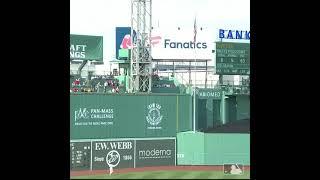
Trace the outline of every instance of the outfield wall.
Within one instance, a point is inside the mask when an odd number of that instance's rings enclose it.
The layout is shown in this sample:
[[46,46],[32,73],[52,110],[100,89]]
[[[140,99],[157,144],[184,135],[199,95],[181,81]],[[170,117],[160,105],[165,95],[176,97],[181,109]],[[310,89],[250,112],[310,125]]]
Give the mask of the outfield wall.
[[87,139],[70,141],[70,171],[81,170],[108,170],[112,165],[113,169],[130,168],[142,167],[163,166],[176,166],[176,138],[166,137],[168,138],[137,138],[115,139],[97,139],[91,140]]
[[[246,119],[250,119],[250,95],[242,95],[227,95],[223,105],[222,103],[222,99],[221,95],[216,97],[212,96],[203,96],[197,95],[196,102],[196,128],[197,130],[209,128],[216,128],[224,124],[233,122]],[[219,91],[214,91],[211,89],[199,89],[205,92],[206,91],[210,92],[214,95],[215,92],[218,95]],[[225,121],[223,124],[222,116],[223,112],[225,116]],[[222,106],[224,106],[224,113],[222,110]]]
[[190,95],[184,95],[152,94],[148,95],[124,94],[70,94],[70,136],[71,140],[82,139],[94,139],[117,138],[129,138],[164,137],[176,137],[177,132],[192,130],[191,109],[192,104]]
[[177,165],[221,165],[231,163],[236,163],[246,165],[250,165],[250,134],[226,133],[207,133],[195,132],[197,133],[189,132],[183,132],[177,134]]

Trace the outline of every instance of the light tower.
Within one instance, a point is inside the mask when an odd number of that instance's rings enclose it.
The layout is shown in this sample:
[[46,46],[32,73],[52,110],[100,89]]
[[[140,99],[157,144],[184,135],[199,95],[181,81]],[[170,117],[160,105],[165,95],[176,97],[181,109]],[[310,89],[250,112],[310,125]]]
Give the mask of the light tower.
[[151,92],[152,68],[151,45],[151,41],[152,19],[151,21],[152,14],[152,10],[151,12],[152,7],[151,0],[131,0],[131,38],[132,46],[130,62],[130,83],[129,92],[147,92],[147,93]]

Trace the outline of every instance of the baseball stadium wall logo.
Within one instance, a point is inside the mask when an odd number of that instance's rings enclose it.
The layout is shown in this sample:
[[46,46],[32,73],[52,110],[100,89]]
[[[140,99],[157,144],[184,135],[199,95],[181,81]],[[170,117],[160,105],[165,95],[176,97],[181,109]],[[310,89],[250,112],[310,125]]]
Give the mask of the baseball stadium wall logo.
[[131,49],[132,48],[131,35],[130,34],[126,34],[122,40],[121,45],[120,43],[120,48],[123,49]]
[[147,122],[151,125],[152,125],[152,127],[148,127],[148,129],[159,129],[163,128],[161,127],[156,126],[159,125],[161,122],[163,118],[163,116],[161,114],[161,105],[156,103],[152,103],[150,104],[149,104],[147,108],[148,110],[148,115],[146,117]]
[[149,149],[145,150],[139,150],[138,155],[139,155],[139,159],[164,159],[171,158],[172,154],[172,150],[170,149]]
[[111,150],[107,155],[106,158],[106,162],[109,167],[115,167],[119,164],[121,157],[120,159],[120,155],[119,152],[115,150]]
[[[122,40],[121,45],[120,43],[120,48],[123,49],[132,49],[131,35],[130,34],[126,34]],[[161,36],[153,36],[150,38],[152,46],[156,46],[155,45],[160,43],[161,39]]]
[[158,44],[160,44],[162,37],[160,36],[155,36],[151,37],[151,43],[153,47]]
[[133,165],[134,151],[134,141],[133,140],[129,141],[106,141],[92,142],[92,165],[93,169],[104,169],[108,166],[112,174],[113,168],[118,167],[122,168],[125,167],[132,167],[129,165],[135,166]]
[[[104,121],[108,120],[112,119],[114,118],[113,113],[113,108],[79,108],[79,109],[74,111],[74,117],[75,125],[110,125],[114,123],[112,122],[105,122]],[[78,122],[81,120],[85,120],[85,122]],[[90,122],[90,120],[94,120],[96,122]],[[98,120],[100,120],[104,120],[101,122]]]
[[89,117],[90,112],[86,109],[88,108],[82,108],[84,109],[81,108],[77,111],[75,111],[75,121],[77,121],[79,119],[88,119]]

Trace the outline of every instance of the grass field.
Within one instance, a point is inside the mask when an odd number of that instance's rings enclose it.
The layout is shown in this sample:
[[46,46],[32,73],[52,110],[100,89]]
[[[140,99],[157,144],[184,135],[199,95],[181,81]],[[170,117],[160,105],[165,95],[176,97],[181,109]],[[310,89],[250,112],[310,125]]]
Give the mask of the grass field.
[[72,179],[249,179],[250,177],[250,173],[249,171],[245,171],[243,175],[226,175],[221,171],[149,171],[145,172],[132,172],[128,173],[114,174],[110,176],[109,174],[84,176],[74,176],[70,178]]

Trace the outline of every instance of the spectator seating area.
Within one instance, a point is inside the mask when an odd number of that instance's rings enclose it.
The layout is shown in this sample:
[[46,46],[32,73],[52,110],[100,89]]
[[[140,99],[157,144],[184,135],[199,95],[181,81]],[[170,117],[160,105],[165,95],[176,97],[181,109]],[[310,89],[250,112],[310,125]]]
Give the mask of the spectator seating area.
[[122,90],[123,92],[123,86],[125,85],[120,84],[119,81],[112,76],[99,76],[93,77],[92,76],[90,80],[83,78],[78,77],[80,76],[70,76],[70,91],[71,93],[84,92],[89,92],[108,93],[118,93]]

